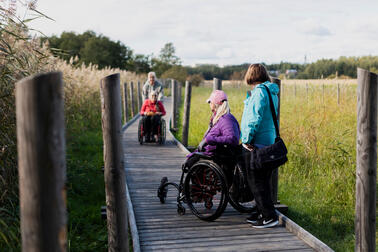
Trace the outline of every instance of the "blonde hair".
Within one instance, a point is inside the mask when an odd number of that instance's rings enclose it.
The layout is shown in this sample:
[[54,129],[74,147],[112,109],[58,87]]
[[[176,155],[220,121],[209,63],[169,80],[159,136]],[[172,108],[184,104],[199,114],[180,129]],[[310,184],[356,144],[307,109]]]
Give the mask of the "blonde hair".
[[215,115],[212,120],[212,124],[215,125],[220,118],[225,114],[231,113],[230,112],[230,108],[228,102],[229,101],[223,101],[223,103],[221,104],[215,104],[216,108],[216,112]]

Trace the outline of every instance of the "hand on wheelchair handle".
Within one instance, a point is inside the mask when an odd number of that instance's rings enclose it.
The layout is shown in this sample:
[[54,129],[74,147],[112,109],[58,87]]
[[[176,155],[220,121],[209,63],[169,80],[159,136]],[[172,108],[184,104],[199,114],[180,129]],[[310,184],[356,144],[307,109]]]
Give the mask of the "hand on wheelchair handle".
[[205,138],[200,142],[200,144],[198,145],[198,149],[201,153],[204,149],[204,146],[207,145]]

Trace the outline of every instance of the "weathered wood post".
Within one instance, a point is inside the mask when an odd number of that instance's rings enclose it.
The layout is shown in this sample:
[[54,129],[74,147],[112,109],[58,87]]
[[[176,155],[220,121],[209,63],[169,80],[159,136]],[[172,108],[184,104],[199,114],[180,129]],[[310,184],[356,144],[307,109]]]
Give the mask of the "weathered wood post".
[[123,99],[124,97],[123,102],[124,120],[124,124],[128,123],[127,122],[128,116],[128,104],[127,87],[127,83],[126,81],[123,85]]
[[281,83],[280,92],[280,98],[283,99],[284,95],[284,91],[285,87],[284,89],[284,85],[285,84]]
[[178,104],[177,102],[178,108],[179,108],[181,104],[182,96],[182,85],[179,81],[177,90],[178,92]]
[[16,83],[16,102],[17,136],[19,179],[22,251],[40,252],[38,251],[67,251],[66,210],[66,193],[65,184],[66,180],[64,110],[62,73],[58,72],[51,73],[41,74],[26,78]]
[[171,84],[172,90],[171,88],[172,103],[172,107],[171,124],[171,128],[174,130],[178,129],[177,128],[176,118],[177,110],[177,93],[176,88],[177,90],[177,84],[175,80],[173,79],[171,80]]
[[[271,185],[272,197],[273,203],[275,204],[279,203],[278,200],[278,169],[274,169],[272,173]],[[281,96],[279,91],[278,96],[278,109],[277,118],[279,122],[280,120],[280,114]],[[278,85],[280,90],[281,90],[281,80],[277,78],[273,78],[272,76],[271,80],[272,82],[277,84]]]
[[213,90],[222,90],[222,80],[217,78],[213,78]]
[[139,112],[142,106],[142,97],[141,90],[142,92],[141,85],[140,81],[138,81],[137,84],[137,94],[138,104],[137,102],[138,112]]
[[355,251],[359,252],[366,251],[376,251],[376,245],[376,184],[377,162],[377,100],[378,82],[377,75],[358,67],[357,72],[358,83],[357,92],[357,150],[356,161],[357,165],[356,170],[356,199],[355,234],[356,240],[355,247]]
[[188,146],[188,137],[189,129],[190,115],[191,95],[191,83],[188,81],[186,81],[185,86],[185,93],[184,108],[183,127],[182,138],[182,142],[184,146]]
[[105,178],[106,206],[108,234],[108,241],[109,251],[128,251],[128,234],[127,230],[128,226],[126,205],[125,176],[122,145],[121,140],[121,111],[120,81],[120,74],[113,74],[102,79],[100,84],[102,116],[102,126],[104,146],[104,165],[105,169],[104,174]]
[[339,106],[340,103],[340,85],[338,82],[337,87],[337,102]]
[[134,117],[135,113],[135,102],[134,89],[134,85],[132,81],[130,83],[130,101],[131,113],[131,117]]

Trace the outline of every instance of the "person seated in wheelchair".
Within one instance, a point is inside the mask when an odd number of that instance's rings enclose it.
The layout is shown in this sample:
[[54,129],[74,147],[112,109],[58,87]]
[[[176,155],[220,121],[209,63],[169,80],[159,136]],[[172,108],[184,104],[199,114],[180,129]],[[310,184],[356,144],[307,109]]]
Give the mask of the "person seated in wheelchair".
[[[235,117],[231,114],[227,96],[225,92],[221,90],[214,90],[207,101],[208,102],[212,113],[207,131],[205,132],[204,136],[197,149],[187,156],[187,160],[184,165],[189,168],[202,157],[214,157],[220,154],[226,154],[233,155],[230,153],[224,153],[234,148],[237,149],[239,145],[240,131],[239,124]],[[223,147],[227,145],[227,148]]]
[[152,91],[149,95],[149,99],[145,100],[142,106],[140,113],[142,115],[143,129],[144,133],[146,137],[146,142],[157,141],[158,127],[161,120],[161,117],[165,115],[166,113],[165,109],[161,101],[158,101],[157,98],[158,94],[154,91]]

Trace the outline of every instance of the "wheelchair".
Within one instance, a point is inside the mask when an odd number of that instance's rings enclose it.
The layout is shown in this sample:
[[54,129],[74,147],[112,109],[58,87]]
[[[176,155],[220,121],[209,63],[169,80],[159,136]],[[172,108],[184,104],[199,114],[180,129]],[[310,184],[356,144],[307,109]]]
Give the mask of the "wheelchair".
[[[160,145],[164,144],[166,139],[166,125],[165,120],[161,117],[159,122],[157,126],[158,127],[157,132],[158,139],[156,143]],[[142,118],[140,121],[139,119],[138,130],[138,140],[141,145],[144,143],[142,142],[148,142],[147,135],[144,129],[143,120]]]
[[[200,219],[206,221],[213,221],[220,217],[224,211],[228,203],[239,212],[244,213],[250,213],[255,210],[255,204],[252,197],[246,200],[239,195],[232,192],[234,186],[234,178],[241,178],[246,180],[246,175],[241,164],[241,155],[238,155],[228,147],[224,146],[226,151],[221,154],[217,154],[211,157],[198,153],[193,165],[188,167],[185,162],[182,166],[182,172],[179,184],[173,182],[169,182],[167,177],[162,178],[158,190],[157,195],[161,203],[166,203],[169,199],[172,203],[175,199],[177,203],[177,211],[179,215],[185,215],[185,207],[181,204],[186,202],[192,213]],[[168,187],[170,186],[176,188],[178,192],[177,196],[167,194],[169,193]]]

